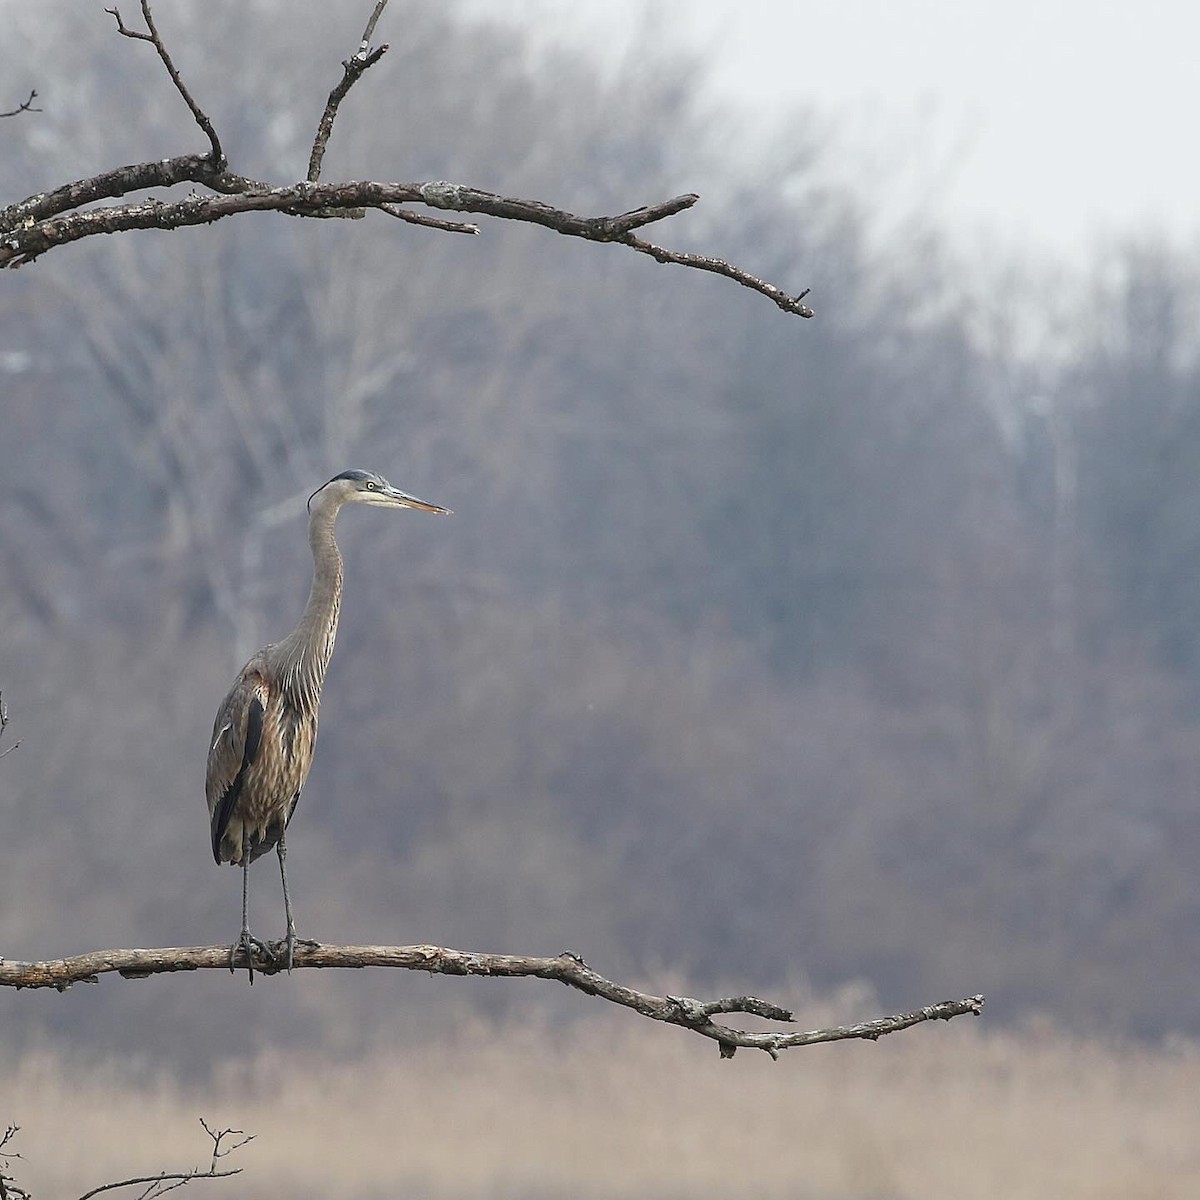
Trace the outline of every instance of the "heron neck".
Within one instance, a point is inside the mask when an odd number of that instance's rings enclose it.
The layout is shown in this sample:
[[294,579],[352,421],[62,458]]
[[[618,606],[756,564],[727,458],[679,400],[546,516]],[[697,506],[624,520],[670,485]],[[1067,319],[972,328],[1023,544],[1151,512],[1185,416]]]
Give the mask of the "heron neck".
[[333,651],[339,619],[343,580],[343,562],[334,537],[334,526],[340,505],[328,502],[321,503],[319,496],[310,515],[309,538],[314,564],[313,581],[304,614],[289,640],[295,642],[289,647],[287,679],[299,702],[308,704],[315,710],[320,687]]

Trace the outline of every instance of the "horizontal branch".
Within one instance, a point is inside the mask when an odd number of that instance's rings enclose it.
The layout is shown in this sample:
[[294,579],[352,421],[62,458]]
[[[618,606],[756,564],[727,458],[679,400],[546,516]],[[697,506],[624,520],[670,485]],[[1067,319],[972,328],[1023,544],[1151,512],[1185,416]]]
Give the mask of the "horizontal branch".
[[[450,182],[394,183],[369,181],[328,184],[319,181],[323,157],[342,101],[360,77],[386,54],[387,44],[372,49],[369,42],[388,0],[376,0],[356,53],[342,63],[343,77],[330,92],[315,133],[305,181],[276,187],[229,171],[217,131],[184,82],[155,23],[150,0],[139,0],[145,31],[128,27],[116,6],[109,9],[122,36],[152,44],[172,82],[211,144],[208,155],[183,155],[122,167],[39,193],[0,210],[0,269],[28,264],[50,250],[91,236],[146,229],[168,230],[214,222],[243,212],[274,211],[302,218],[360,218],[371,208],[401,220],[447,232],[478,234],[478,226],[411,211],[405,204],[540,225],[565,236],[623,244],[662,263],[689,267],[721,275],[770,298],[782,310],[808,319],[814,311],[803,302],[807,289],[795,295],[717,257],[673,251],[635,236],[634,232],[692,207],[699,197],[690,193],[610,217],[583,217],[535,200],[517,199]],[[218,193],[168,201],[152,198],[88,208],[138,191],[198,183]]]
[[[661,262],[687,266],[719,274],[770,297],[779,307],[797,316],[812,317],[813,310],[801,302],[807,291],[794,296],[719,258],[670,251],[634,236],[632,231],[691,208],[700,197],[690,193],[614,216],[583,217],[538,201],[513,198],[446,181],[408,183],[368,181],[333,183],[299,182],[288,186],[266,187],[216,171],[197,155],[128,167],[33,197],[0,213],[0,269],[29,263],[50,249],[92,236],[144,229],[167,230],[210,223],[236,214],[255,211],[279,211],[296,216],[322,216],[373,208],[398,217],[403,211],[397,205],[413,204],[539,225],[563,235],[592,241],[622,243]],[[121,194],[133,188],[188,181],[205,182],[223,194],[193,195],[177,201],[147,201],[67,212],[90,199]],[[472,227],[420,217],[414,222],[459,232],[475,232]]]
[[221,192],[227,189],[216,186],[221,174],[206,156],[184,155],[157,161],[126,165],[82,180],[72,181],[50,191],[36,194],[0,210],[0,232],[14,231],[22,227],[29,229],[48,218],[106,199],[112,199],[140,190],[168,187],[182,183],[201,183]]
[[[789,1024],[795,1019],[790,1010],[749,995],[704,1002],[687,997],[646,994],[604,978],[573,953],[542,957],[465,952],[437,946],[336,946],[304,943],[296,947],[294,964],[297,969],[385,967],[461,976],[528,977],[555,980],[588,994],[631,1009],[648,1018],[685,1028],[718,1042],[722,1057],[731,1057],[739,1046],[763,1050],[774,1058],[782,1049],[849,1039],[871,1040],[931,1020],[948,1020],[964,1014],[981,1014],[985,1000],[981,995],[930,1005],[915,1011],[856,1024],[797,1032],[740,1030],[713,1021],[716,1016],[737,1013]],[[39,963],[0,959],[0,987],[65,989],[78,982],[96,983],[101,974],[116,972],[127,979],[180,971],[229,970],[230,952],[228,946],[208,947],[107,950]],[[252,966],[264,975],[279,973],[279,961],[258,953]]]

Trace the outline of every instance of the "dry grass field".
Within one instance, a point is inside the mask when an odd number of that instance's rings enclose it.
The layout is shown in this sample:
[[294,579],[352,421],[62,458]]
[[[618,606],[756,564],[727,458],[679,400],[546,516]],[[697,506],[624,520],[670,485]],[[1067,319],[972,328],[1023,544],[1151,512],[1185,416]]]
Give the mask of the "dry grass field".
[[[851,1043],[792,1051],[778,1062],[744,1051],[725,1063],[706,1041],[620,1013],[605,1014],[564,1028],[492,1026],[467,1017],[426,1045],[382,1047],[365,1062],[280,1053],[222,1066],[203,1084],[158,1077],[143,1064],[111,1062],[80,1067],[53,1050],[29,1050],[2,1063],[1,1119],[20,1123],[18,1181],[42,1199],[77,1196],[103,1181],[204,1163],[207,1141],[197,1117],[257,1135],[233,1160],[245,1170],[236,1180],[194,1183],[189,1193],[231,1197],[590,1198],[794,1198],[798,1200],[1191,1200],[1200,1194],[1200,1045],[1183,1041],[1158,1048],[1084,1040],[1042,1026],[1008,1033],[968,1019],[894,1035],[877,1044]],[[847,1008],[843,1003],[804,1012],[804,1025],[828,1023]]]

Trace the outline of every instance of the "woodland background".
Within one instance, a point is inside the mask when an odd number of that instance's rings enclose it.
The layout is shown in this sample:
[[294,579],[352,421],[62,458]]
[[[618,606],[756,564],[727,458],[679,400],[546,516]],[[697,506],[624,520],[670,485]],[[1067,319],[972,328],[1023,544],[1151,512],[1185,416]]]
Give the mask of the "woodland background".
[[[565,52],[535,52],[510,30],[456,19],[454,7],[392,0],[388,58],[346,100],[326,159],[326,178],[450,179],[597,214],[698,190],[704,203],[670,222],[668,244],[720,255],[784,286],[814,287],[815,322],[787,318],[744,289],[610,248],[492,223],[471,239],[374,220],[307,222],[251,214],[199,230],[91,239],[6,276],[0,294],[0,682],[21,748],[0,761],[0,949],[30,959],[112,946],[213,944],[236,935],[239,876],[212,866],[203,797],[204,757],[214,709],[247,653],[291,627],[307,592],[303,497],[337,470],[361,465],[456,513],[445,521],[353,511],[340,522],[348,591],[325,694],[320,746],[288,846],[300,933],[326,941],[436,944],[533,954],[576,950],[609,976],[815,998],[855,983],[837,1020],[983,991],[991,1023],[1038,1038],[1070,1038],[1139,1039],[1195,1084],[1200,946],[1200,370],[1195,333],[1200,267],[1185,249],[1131,233],[1078,279],[1031,261],[957,261],[917,213],[881,244],[868,206],[832,183],[838,147],[814,112],[797,111],[773,145],[750,154],[705,97],[701,63],[651,49],[606,80]],[[259,1056],[330,1055],[343,1062],[487,1029],[537,1028],[572,1045],[588,1001],[538,985],[301,971],[288,981],[190,977],[0,997],[5,1053],[36,1074],[38,1062],[122,1062],[122,1087],[217,1087]],[[10,200],[105,168],[195,148],[198,134],[148,48],[117,38],[101,5],[0,1],[0,79],[14,105],[36,86],[43,111],[0,123],[0,194]],[[268,179],[301,176],[317,115],[365,16],[359,4],[161,3],[159,25],[236,165]],[[283,933],[276,872],[251,872],[252,927],[270,937]],[[909,1196],[905,1175],[884,1178],[783,1195]]]

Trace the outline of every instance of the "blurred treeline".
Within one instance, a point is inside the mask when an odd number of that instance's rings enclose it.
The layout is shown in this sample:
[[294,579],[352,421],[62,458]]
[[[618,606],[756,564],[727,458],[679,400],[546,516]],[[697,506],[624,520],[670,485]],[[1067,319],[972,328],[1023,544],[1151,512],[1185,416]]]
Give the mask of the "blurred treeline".
[[[93,239],[4,277],[0,300],[0,681],[23,747],[0,763],[0,954],[38,958],[105,946],[213,943],[236,934],[239,879],[209,859],[202,782],[211,715],[245,655],[292,626],[308,588],[303,497],[341,468],[364,465],[456,513],[448,520],[350,511],[339,525],[348,582],[338,649],[326,684],[321,743],[289,847],[301,933],[332,941],[434,942],[531,954],[576,949],[605,972],[652,980],[662,968],[767,993],[795,980],[869,979],[889,1006],[986,991],[998,1016],[1032,1008],[1141,1033],[1200,1026],[1193,967],[1199,956],[1200,390],[1194,328],[1200,271],[1176,248],[1130,239],[1084,287],[1023,265],[957,263],[917,220],[873,239],[871,210],[834,186],[837,139],[800,111],[752,161],[739,149],[738,120],[704,100],[702,66],[651,51],[604,79],[570,56],[534,52],[509,30],[456,23],[453,8],[394,0],[377,35],[393,48],[342,106],[324,177],[455,180],[592,214],[616,212],[695,188],[703,205],[652,232],[668,245],[718,254],[796,290],[811,284],[818,320],[805,324],[733,284],[610,248],[492,223],[475,239],[388,222],[239,217],[202,230]],[[37,86],[44,111],[0,124],[2,202],[121,164],[204,148],[149,46],[117,37],[102,5],[1,0],[0,78],[10,100]],[[161,0],[158,23],[239,172],[278,181],[303,175],[312,129],[370,5]],[[311,980],[237,990],[238,1033],[228,1028],[228,979],[108,983],[86,997],[3,1000],[10,1026],[169,1046],[184,1026],[204,1057],[265,1037],[362,1038],[397,1021],[398,980]],[[256,932],[282,933],[277,877],[268,863],[251,873]],[[500,985],[455,995],[525,1003],[531,992]],[[420,986],[442,1003],[462,981]]]

